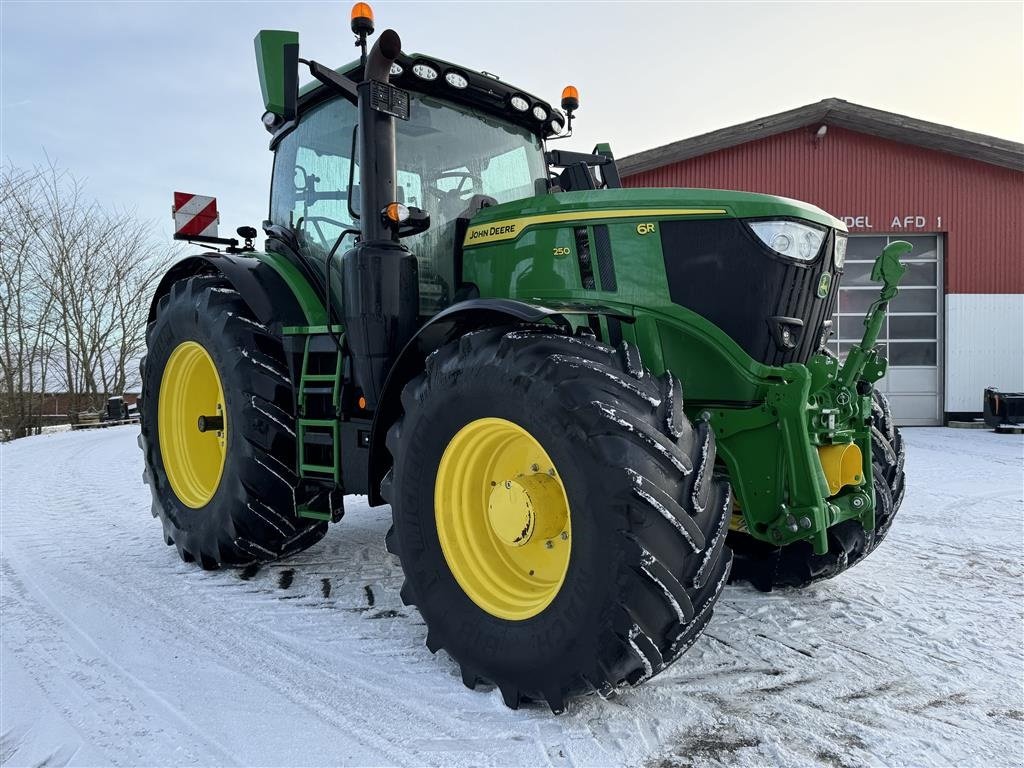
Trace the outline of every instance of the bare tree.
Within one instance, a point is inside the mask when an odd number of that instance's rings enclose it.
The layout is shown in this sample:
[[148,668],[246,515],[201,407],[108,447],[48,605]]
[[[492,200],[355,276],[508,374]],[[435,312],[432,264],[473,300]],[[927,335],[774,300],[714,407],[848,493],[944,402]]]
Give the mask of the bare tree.
[[39,173],[4,165],[0,171],[0,435],[14,437],[25,435],[38,422],[52,347],[45,329],[52,299],[49,291],[35,280],[37,252],[35,246],[40,217]]
[[156,286],[178,249],[155,243],[142,228],[120,227],[110,251],[111,278],[115,287],[111,308],[117,331],[108,347],[107,356],[111,362],[109,376],[103,380],[106,392],[117,393],[140,385],[138,361],[145,349],[145,336],[149,305]]
[[106,398],[137,384],[137,361],[144,348],[146,316],[154,285],[176,251],[153,239],[150,228],[129,212],[109,211],[87,197],[83,183],[52,164],[27,171],[5,164],[0,182],[0,330],[3,334],[0,355],[0,434],[17,438],[37,423],[42,399],[48,388],[68,393],[71,411],[100,408]]

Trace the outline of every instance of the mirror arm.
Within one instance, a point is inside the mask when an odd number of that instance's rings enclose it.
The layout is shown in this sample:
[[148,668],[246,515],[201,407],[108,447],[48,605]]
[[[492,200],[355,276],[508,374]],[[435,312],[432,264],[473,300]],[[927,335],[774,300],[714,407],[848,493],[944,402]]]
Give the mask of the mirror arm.
[[355,82],[327,67],[310,59],[307,63],[313,77],[336,91],[355,105],[358,101],[358,96]]

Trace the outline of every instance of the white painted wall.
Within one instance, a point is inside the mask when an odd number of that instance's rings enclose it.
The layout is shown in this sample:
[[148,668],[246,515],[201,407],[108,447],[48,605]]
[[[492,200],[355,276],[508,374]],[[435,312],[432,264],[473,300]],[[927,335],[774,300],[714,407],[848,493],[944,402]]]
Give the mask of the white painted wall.
[[945,412],[982,411],[983,390],[988,386],[994,386],[1004,391],[1024,391],[1024,294],[947,294],[945,322]]

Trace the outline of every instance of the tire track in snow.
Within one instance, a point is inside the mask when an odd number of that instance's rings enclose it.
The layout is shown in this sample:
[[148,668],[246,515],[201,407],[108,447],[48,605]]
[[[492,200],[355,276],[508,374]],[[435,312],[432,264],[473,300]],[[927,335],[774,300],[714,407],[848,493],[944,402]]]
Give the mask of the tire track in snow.
[[[254,634],[255,625],[241,622],[228,613],[221,616],[233,625],[226,631],[224,623],[211,624],[202,617],[195,617],[184,604],[175,607],[179,610],[170,610],[166,602],[157,601],[140,591],[122,591],[118,596],[141,603],[149,616],[162,615],[168,623],[177,623],[179,632],[188,632],[192,644],[212,651],[222,659],[237,658],[247,663],[239,669],[274,689],[328,724],[343,731],[349,738],[370,748],[393,763],[415,764],[417,756],[387,738],[378,735],[378,724],[362,711],[365,704],[393,691],[367,685],[364,681],[352,676],[342,676],[323,666],[322,661],[345,662],[348,667],[348,660],[330,656],[316,657],[301,653],[293,646],[276,642],[280,638],[258,637]],[[402,702],[389,702],[389,708],[401,710],[410,718],[423,714],[407,708]],[[360,670],[348,669],[355,675]]]
[[[71,620],[31,584],[21,580],[6,560],[1,560],[0,567],[4,585],[3,612],[5,617],[7,645],[11,652],[30,663],[23,664],[52,702],[69,720],[88,719],[90,733],[100,736],[98,746],[106,751],[113,763],[142,764],[156,756],[124,744],[125,733],[157,735],[162,746],[168,753],[197,742],[206,746],[205,754],[213,755],[224,764],[237,765],[230,752],[204,734],[179,710],[149,688],[101,649]],[[66,703],[70,688],[77,688],[90,705],[105,704],[105,712],[96,712],[94,705],[73,709]],[[125,691],[133,691],[148,700],[148,711],[138,711],[137,701]],[[164,718],[176,724],[180,732],[167,739]],[[190,751],[185,753],[189,761],[197,760],[199,755]],[[45,677],[38,673],[43,666],[51,673]],[[42,762],[49,765],[57,752]],[[128,760],[120,760],[128,752]]]
[[[231,620],[234,631],[223,631],[224,623],[211,623],[208,616],[198,615],[194,609],[194,594],[189,600],[174,605],[165,593],[159,602],[141,590],[133,590],[118,582],[110,583],[83,570],[73,574],[75,578],[57,588],[79,591],[84,599],[89,594],[104,594],[110,602],[110,608],[123,613],[124,625],[129,625],[133,616],[145,615],[150,623],[157,616],[180,637],[187,636],[189,647],[209,651],[223,662],[236,659],[242,663],[238,670],[276,691],[332,727],[345,733],[347,738],[370,749],[371,753],[392,763],[416,764],[416,755],[394,744],[389,738],[378,736],[378,724],[362,713],[366,701],[378,699],[383,691],[369,690],[361,680],[342,677],[322,666],[323,657],[315,660],[279,643],[276,638],[253,638],[253,625],[242,624],[228,614],[221,617]],[[218,746],[209,754],[219,762],[231,762],[230,753]],[[125,689],[133,685],[149,692],[136,678],[123,681]],[[389,706],[405,709],[411,718],[419,714],[393,701]],[[60,623],[53,620],[54,636],[61,637]],[[194,735],[196,741],[204,741],[202,734],[197,730]],[[7,573],[8,581],[17,583],[13,573]],[[74,628],[73,622],[61,615],[68,627]],[[336,694],[345,693],[345,698],[339,699]],[[356,695],[349,697],[354,688]]]

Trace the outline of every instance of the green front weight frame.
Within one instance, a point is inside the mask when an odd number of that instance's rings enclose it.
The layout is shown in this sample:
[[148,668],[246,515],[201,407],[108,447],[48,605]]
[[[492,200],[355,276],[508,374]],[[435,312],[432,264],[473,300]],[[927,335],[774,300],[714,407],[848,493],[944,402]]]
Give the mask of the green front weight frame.
[[[907,269],[899,259],[913,249],[909,243],[898,241],[889,244],[875,261],[870,279],[882,283],[882,291],[865,318],[863,339],[851,349],[843,366],[829,354],[817,354],[807,365],[793,364],[773,369],[774,376],[764,381],[766,394],[759,408],[707,408],[702,415],[711,421],[743,516],[741,528],[778,546],[809,539],[818,555],[828,551],[828,528],[845,520],[856,519],[869,531],[875,526],[872,462],[871,422],[873,385],[886,373],[887,360],[877,352],[877,342],[890,302],[898,293],[898,283]],[[823,445],[856,443],[864,460],[859,481],[831,495],[817,449]]]

